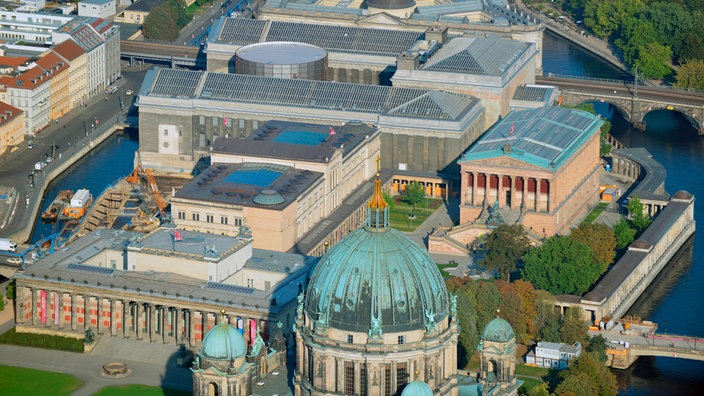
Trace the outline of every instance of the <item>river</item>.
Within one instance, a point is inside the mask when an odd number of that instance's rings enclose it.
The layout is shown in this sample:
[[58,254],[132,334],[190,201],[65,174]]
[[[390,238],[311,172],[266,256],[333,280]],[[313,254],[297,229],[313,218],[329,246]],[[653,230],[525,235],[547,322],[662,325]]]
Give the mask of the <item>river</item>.
[[[667,191],[671,194],[681,189],[686,189],[697,197],[704,197],[704,180],[701,176],[704,165],[704,144],[693,128],[676,112],[662,111],[650,113],[645,119],[647,126],[644,132],[633,129],[606,104],[596,102],[595,109],[613,122],[612,135],[630,147],[645,147],[667,170]],[[700,280],[704,278],[704,259],[695,259],[704,249],[704,233],[698,232],[671,262],[629,312],[658,323],[660,332],[664,332],[704,337],[704,300],[701,296]],[[96,196],[109,184],[132,171],[134,154],[138,144],[137,133],[123,135],[116,135],[72,167],[49,185],[42,210],[46,209],[59,190],[87,188]],[[623,388],[619,394],[631,396],[659,394],[699,394],[704,387],[704,362],[664,358],[642,358],[628,370],[615,372]],[[543,66],[545,74],[551,73],[614,79],[631,79],[630,76],[597,57],[566,41],[546,33],[544,41]],[[39,219],[31,239],[35,241],[56,231]],[[695,217],[700,226],[704,225],[704,209],[699,198],[695,204]]]
[[[704,143],[690,124],[678,113],[665,110],[649,113],[646,117],[646,130],[642,131],[634,129],[607,104],[595,102],[595,110],[603,116],[612,120],[613,125],[611,134],[628,147],[644,147],[667,169],[666,189],[670,194],[683,189],[695,195],[695,218],[700,228],[704,223],[704,209],[701,203],[704,196],[704,179],[700,176],[704,168]],[[628,312],[658,323],[660,332],[704,337],[704,300],[701,294],[701,281],[704,277],[704,260],[697,255],[704,251],[704,232],[699,231],[694,236],[662,271],[656,280]],[[628,370],[615,372],[623,388],[618,394],[632,396],[663,394],[677,395],[700,394],[704,388],[704,362],[659,357],[655,358],[641,358]],[[546,33],[544,40],[543,67],[545,74],[550,73],[613,79],[633,79],[630,76],[597,57],[562,39]]]

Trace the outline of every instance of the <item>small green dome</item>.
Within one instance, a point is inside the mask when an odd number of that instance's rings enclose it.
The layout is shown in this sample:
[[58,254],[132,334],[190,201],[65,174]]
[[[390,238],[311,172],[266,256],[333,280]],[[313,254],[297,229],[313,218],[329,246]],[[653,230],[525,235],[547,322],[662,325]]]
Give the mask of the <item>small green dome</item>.
[[484,329],[481,339],[496,342],[507,342],[515,338],[515,334],[510,324],[505,320],[501,318],[497,317],[488,323]]
[[367,226],[354,231],[333,246],[320,260],[311,277],[306,294],[306,310],[309,317],[329,327],[353,332],[366,332],[373,327],[388,333],[416,330],[428,331],[447,318],[449,309],[447,290],[435,262],[421,246],[404,234],[392,228]]
[[402,392],[401,396],[433,396],[434,394],[432,390],[429,385],[424,382],[419,380],[415,380],[407,385]]
[[206,333],[199,351],[199,356],[203,358],[219,360],[231,360],[240,357],[245,356],[247,350],[245,342],[242,336],[236,328],[223,321]]

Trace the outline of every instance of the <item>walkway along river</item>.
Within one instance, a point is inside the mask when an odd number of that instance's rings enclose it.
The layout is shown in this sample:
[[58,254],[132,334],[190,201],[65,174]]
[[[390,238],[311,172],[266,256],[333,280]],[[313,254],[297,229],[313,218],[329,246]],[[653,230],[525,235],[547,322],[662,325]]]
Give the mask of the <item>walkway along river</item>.
[[[606,104],[598,103],[594,107],[603,116],[612,119],[613,125],[611,133],[628,147],[645,147],[667,170],[666,189],[671,194],[682,188],[695,195],[695,219],[700,224],[704,224],[704,179],[700,176],[704,170],[704,142],[680,114],[668,111],[653,112],[646,116],[647,127],[644,132],[633,129]],[[681,250],[665,268],[629,312],[659,324],[658,332],[704,337],[704,301],[701,297],[701,281],[704,277],[704,260],[701,256],[704,249],[704,233],[698,232]],[[627,371],[616,371],[621,385],[628,386],[619,393],[626,395],[643,395],[666,394],[676,395],[699,394],[704,387],[704,362],[659,357],[655,358],[641,358]],[[544,72],[571,75],[616,79],[633,79],[599,58],[568,42],[546,33],[544,41]]]
[[[597,104],[597,110],[606,117],[613,118],[614,126],[611,133],[629,147],[645,146],[667,170],[667,190],[671,193],[681,189],[687,190],[698,198],[695,204],[695,215],[699,225],[704,224],[704,209],[701,204],[704,198],[704,179],[700,177],[704,169],[704,144],[690,125],[675,113],[666,111],[652,113],[646,117],[647,129],[643,132],[633,130],[605,104]],[[695,257],[704,250],[704,233],[699,232],[688,242],[629,312],[660,323],[659,331],[704,337],[704,301],[701,297],[701,281],[704,277],[704,259]],[[134,155],[138,142],[135,134],[114,137],[108,141],[49,185],[42,210],[49,205],[49,201],[62,189],[89,188],[95,196],[115,180],[126,175],[132,170]],[[622,395],[682,394],[699,394],[704,387],[704,363],[666,358],[642,358],[629,370],[617,372],[621,384],[628,387],[621,391]],[[545,37],[543,62],[545,73],[553,73],[615,79],[632,79],[628,75],[580,48],[546,33]],[[39,220],[32,238],[33,242],[51,233],[51,225],[42,225]]]

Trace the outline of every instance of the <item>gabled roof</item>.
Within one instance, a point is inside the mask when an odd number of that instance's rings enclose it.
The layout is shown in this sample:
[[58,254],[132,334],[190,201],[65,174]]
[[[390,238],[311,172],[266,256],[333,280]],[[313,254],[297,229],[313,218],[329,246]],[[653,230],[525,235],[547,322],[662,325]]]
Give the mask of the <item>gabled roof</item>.
[[489,130],[460,158],[459,163],[470,162],[476,160],[506,156],[534,165],[553,170],[557,169],[570,158],[573,153],[586,142],[588,138],[598,131],[603,122],[599,117],[584,111],[558,107],[551,107],[518,111],[512,111]]
[[243,45],[266,41],[295,41],[314,45],[325,49],[331,52],[378,55],[395,57],[412,47],[416,41],[424,37],[424,31],[407,31],[399,30],[313,24],[294,22],[270,21],[223,17],[213,28],[213,38],[208,38],[209,42]]
[[47,53],[37,61],[37,65],[43,69],[44,69],[46,75],[51,78],[64,71],[69,67],[68,63],[63,60],[58,54],[53,51],[50,51]]
[[140,92],[141,96],[193,98],[245,103],[255,103],[325,110],[339,110],[448,121],[456,121],[480,102],[474,97],[453,92],[411,88],[382,86],[310,80],[277,78],[257,76],[168,69],[152,69],[147,74]]
[[428,60],[421,68],[423,70],[479,74],[495,76],[500,76],[523,54],[534,44],[503,38],[496,36],[490,36],[481,38],[461,37],[453,38],[432,56]]
[[0,127],[8,123],[16,117],[22,114],[22,110],[1,101],[0,102]]
[[85,50],[80,46],[72,39],[68,39],[59,44],[52,49],[62,57],[70,62],[76,59],[85,53]]
[[21,65],[28,61],[31,58],[20,56],[0,56],[0,67],[4,67],[4,66],[8,67],[17,68]]

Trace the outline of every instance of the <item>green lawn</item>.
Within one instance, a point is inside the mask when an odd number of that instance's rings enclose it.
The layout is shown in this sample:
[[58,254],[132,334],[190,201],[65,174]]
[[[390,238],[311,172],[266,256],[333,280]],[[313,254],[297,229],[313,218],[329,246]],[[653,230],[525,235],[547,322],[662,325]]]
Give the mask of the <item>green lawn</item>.
[[601,213],[608,207],[609,203],[605,202],[601,202],[584,218],[583,223],[589,224],[594,222]]
[[82,340],[66,337],[27,333],[16,333],[14,328],[0,336],[0,343],[21,346],[32,347],[82,353],[84,349]]
[[522,375],[529,376],[538,377],[542,377],[550,373],[550,369],[539,367],[528,366],[521,364],[517,364],[515,368],[516,374],[520,376]]
[[96,396],[121,396],[125,395],[138,396],[185,396],[192,395],[193,391],[187,391],[143,385],[124,385],[122,386],[115,386],[105,387],[93,395]]
[[6,366],[0,366],[0,384],[2,384],[2,389],[0,393],[8,395],[69,395],[78,389],[83,386],[83,382],[71,375],[30,369]]
[[[414,210],[412,206],[394,197],[394,203],[391,208],[389,213],[391,226],[401,231],[408,232],[413,231],[419,226],[442,204],[442,200],[436,199],[428,199],[419,205]],[[409,218],[409,213],[413,213],[414,218]]]
[[440,264],[436,264],[440,271],[444,279],[445,278],[450,278],[450,274],[446,271],[446,269],[451,268],[455,268],[459,265],[456,263]]

